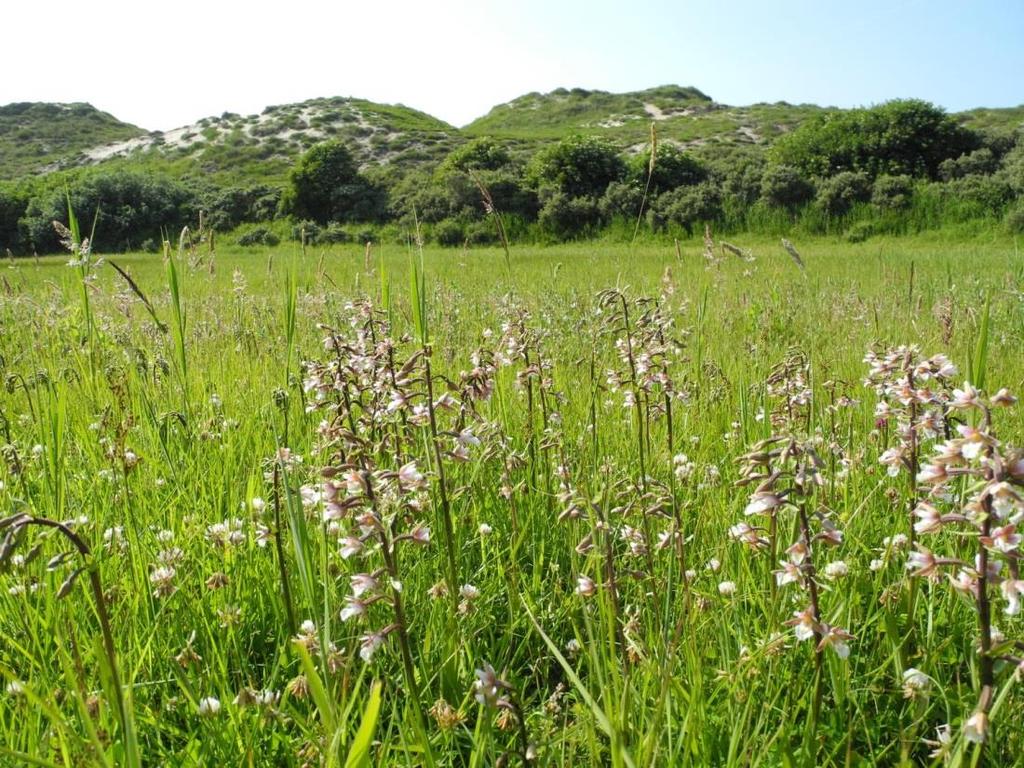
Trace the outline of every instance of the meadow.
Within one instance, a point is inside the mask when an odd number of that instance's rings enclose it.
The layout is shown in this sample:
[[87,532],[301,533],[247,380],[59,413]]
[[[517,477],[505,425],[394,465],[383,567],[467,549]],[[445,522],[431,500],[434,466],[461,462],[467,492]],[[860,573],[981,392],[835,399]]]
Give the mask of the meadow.
[[1024,256],[1005,234],[952,240],[939,234],[851,243],[825,238],[798,241],[800,264],[773,238],[730,237],[740,253],[700,242],[449,249],[410,245],[238,248],[170,243],[164,254],[126,254],[103,260],[74,243],[70,256],[5,261],[0,267],[0,642],[0,765],[493,766],[707,766],[1020,765],[1024,750],[1018,522],[1024,509],[1021,406],[1012,403],[1024,379]]

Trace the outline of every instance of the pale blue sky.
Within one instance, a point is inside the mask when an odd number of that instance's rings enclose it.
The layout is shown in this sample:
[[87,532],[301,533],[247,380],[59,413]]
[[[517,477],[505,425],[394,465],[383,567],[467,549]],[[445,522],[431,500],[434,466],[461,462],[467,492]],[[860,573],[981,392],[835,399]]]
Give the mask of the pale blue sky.
[[85,101],[149,129],[169,129],[224,110],[248,114],[267,106],[319,96],[346,95],[407,104],[459,125],[522,93],[574,86],[619,91],[670,83],[696,86],[720,102],[735,104],[780,100],[843,106],[863,105],[899,97],[921,97],[952,110],[1024,104],[1024,0],[813,2],[809,0],[705,0],[612,2],[608,0],[435,1],[261,0],[240,3],[211,0],[176,0],[160,4],[135,0],[10,2],[3,11],[5,75],[0,80],[0,104],[15,101]]

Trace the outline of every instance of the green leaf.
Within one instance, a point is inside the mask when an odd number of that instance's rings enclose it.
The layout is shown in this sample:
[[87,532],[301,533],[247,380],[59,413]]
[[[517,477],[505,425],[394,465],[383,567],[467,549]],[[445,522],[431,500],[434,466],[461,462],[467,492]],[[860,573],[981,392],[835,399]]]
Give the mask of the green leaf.
[[376,731],[381,705],[381,682],[377,681],[373,684],[370,694],[370,698],[364,711],[361,723],[350,748],[345,763],[345,768],[365,768],[370,765],[370,751]]
[[986,298],[980,326],[971,361],[971,383],[978,389],[984,389],[990,331],[991,293]]

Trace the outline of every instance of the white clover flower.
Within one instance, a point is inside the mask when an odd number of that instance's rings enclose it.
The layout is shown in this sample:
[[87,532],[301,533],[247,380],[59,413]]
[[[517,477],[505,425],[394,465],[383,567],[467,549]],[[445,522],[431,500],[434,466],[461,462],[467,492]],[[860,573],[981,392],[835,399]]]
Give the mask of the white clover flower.
[[207,697],[200,700],[198,706],[198,714],[203,717],[213,718],[219,714],[221,709],[221,703],[216,697]]
[[964,724],[963,729],[963,734],[965,739],[970,742],[980,744],[985,742],[987,738],[989,722],[987,714],[983,711],[979,710],[974,713]]
[[576,593],[581,596],[587,598],[592,597],[596,592],[596,583],[588,577],[582,575],[578,577],[577,582]]
[[843,560],[839,560],[828,563],[825,567],[824,570],[825,577],[831,580],[836,580],[847,576],[849,571],[847,564]]

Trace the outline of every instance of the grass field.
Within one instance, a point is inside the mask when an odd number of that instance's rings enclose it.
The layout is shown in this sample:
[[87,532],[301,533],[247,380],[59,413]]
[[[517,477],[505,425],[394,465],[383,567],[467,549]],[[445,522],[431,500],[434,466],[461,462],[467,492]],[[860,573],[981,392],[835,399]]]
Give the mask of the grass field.
[[[108,262],[93,269],[52,258],[0,264],[0,538],[0,674],[0,765],[531,765],[696,766],[1019,765],[1024,749],[1019,663],[1024,622],[1011,610],[1019,579],[1015,530],[1024,471],[1009,444],[1022,443],[1021,408],[999,408],[1024,380],[1024,256],[1010,238],[957,241],[921,238],[797,242],[805,271],[774,240],[733,239],[753,260],[716,249],[710,261],[697,240],[666,246],[585,245],[465,251],[398,247],[274,248],[113,257],[135,289]],[[876,371],[892,410],[880,413],[864,354],[917,344]],[[934,495],[926,466],[961,467]],[[927,499],[943,518],[930,529],[910,513]],[[905,433],[899,422],[928,415],[938,426]],[[954,376],[941,364],[914,366],[942,353],[959,369]],[[928,464],[947,435],[950,464]],[[899,398],[906,376],[929,393]],[[969,379],[987,395],[954,394]]]

